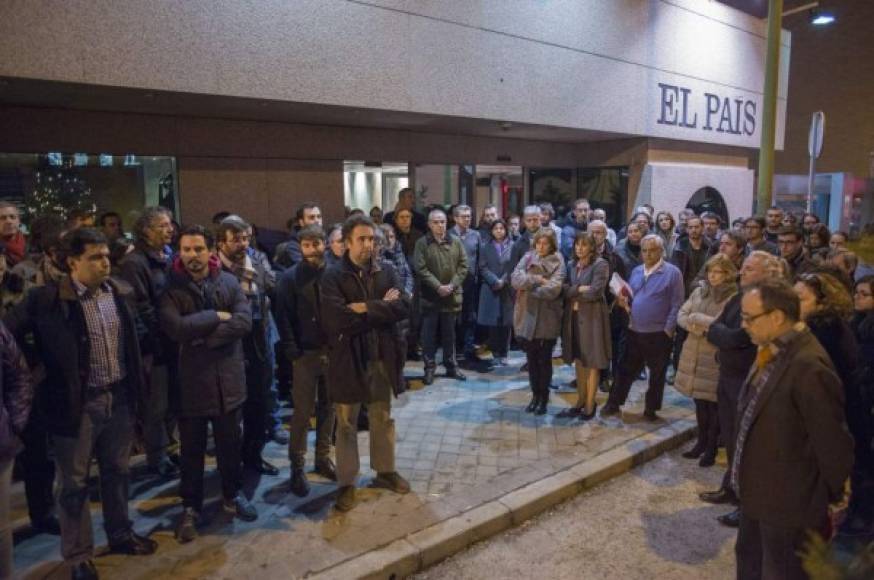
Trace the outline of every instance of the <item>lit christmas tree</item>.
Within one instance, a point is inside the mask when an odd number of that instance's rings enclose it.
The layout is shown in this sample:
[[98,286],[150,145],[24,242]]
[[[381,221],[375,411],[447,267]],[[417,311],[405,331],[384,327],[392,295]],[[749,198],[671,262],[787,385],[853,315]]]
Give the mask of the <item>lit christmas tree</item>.
[[32,218],[39,215],[52,214],[60,215],[65,218],[70,211],[76,209],[82,209],[90,211],[96,211],[96,205],[92,202],[91,189],[79,175],[74,166],[72,158],[62,160],[60,167],[47,164],[35,172],[33,190],[25,198],[25,206],[28,217]]

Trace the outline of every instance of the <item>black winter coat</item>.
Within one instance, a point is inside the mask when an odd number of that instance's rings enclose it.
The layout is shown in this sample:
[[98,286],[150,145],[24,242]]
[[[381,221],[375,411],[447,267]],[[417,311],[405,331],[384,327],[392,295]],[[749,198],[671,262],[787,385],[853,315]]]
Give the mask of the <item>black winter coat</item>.
[[[199,286],[191,279],[177,258],[171,273],[169,285],[161,300],[160,318],[163,331],[179,345],[180,416],[185,417],[219,416],[239,408],[245,401],[247,392],[242,340],[252,329],[251,308],[235,276],[220,270],[217,262],[211,265],[209,276]],[[231,319],[221,322],[218,315],[219,310],[231,313]]]
[[737,381],[744,381],[756,357],[757,347],[752,343],[748,334],[741,326],[741,307],[742,293],[736,293],[726,304],[722,312],[711,325],[708,330],[707,340],[717,347],[718,351],[716,355],[720,370],[720,379],[727,377]]
[[[153,355],[157,363],[163,362],[168,341],[161,331],[158,311],[160,298],[167,286],[170,263],[169,255],[164,259],[156,252],[141,242],[137,242],[134,249],[119,262],[120,276],[133,288],[137,314],[145,329],[145,335],[141,343],[142,355]],[[172,357],[172,352],[165,355]]]
[[302,355],[304,351],[315,350],[326,347],[328,343],[320,310],[322,299],[321,280],[327,268],[316,268],[304,260],[282,274],[279,280],[276,299],[276,322],[280,337],[283,352],[288,360],[293,360]]
[[[344,404],[364,403],[370,400],[367,372],[370,364],[379,360],[384,362],[393,392],[397,394],[403,390],[397,370],[401,357],[405,356],[399,336],[397,323],[409,317],[410,302],[394,269],[383,261],[367,272],[351,263],[347,253],[340,264],[328,269],[322,277],[323,300],[322,315],[329,342],[328,391],[332,402]],[[389,302],[382,299],[391,288],[399,289],[402,298]],[[368,312],[361,314],[353,312],[347,304],[365,302]]]
[[277,245],[273,260],[273,264],[277,270],[282,271],[286,270],[302,260],[303,258],[299,240],[297,235],[299,228],[296,228],[290,235],[288,240]]
[[[9,313],[4,322],[20,342],[28,333],[32,334],[45,377],[41,384],[40,400],[45,406],[46,423],[50,432],[60,436],[75,437],[78,432],[88,387],[90,342],[83,311],[70,277],[65,275],[58,283],[32,289],[24,300]],[[134,414],[145,391],[139,340],[145,333],[144,327],[137,322],[134,293],[130,285],[121,280],[110,278],[108,282],[112,288],[122,325],[127,387],[126,401]]]
[[14,459],[20,447],[19,437],[26,425],[30,414],[34,391],[30,373],[26,361],[13,336],[4,325],[0,324],[0,394],[0,462],[6,462]]

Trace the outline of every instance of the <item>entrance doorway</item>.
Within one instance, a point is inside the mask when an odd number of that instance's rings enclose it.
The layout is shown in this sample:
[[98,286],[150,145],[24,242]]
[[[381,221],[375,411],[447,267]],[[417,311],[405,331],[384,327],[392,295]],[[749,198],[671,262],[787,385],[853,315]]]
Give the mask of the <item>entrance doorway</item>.
[[720,192],[714,188],[709,186],[705,186],[697,190],[688,201],[686,207],[693,210],[698,216],[707,211],[712,212],[719,216],[723,224],[730,224],[729,215],[724,199]]

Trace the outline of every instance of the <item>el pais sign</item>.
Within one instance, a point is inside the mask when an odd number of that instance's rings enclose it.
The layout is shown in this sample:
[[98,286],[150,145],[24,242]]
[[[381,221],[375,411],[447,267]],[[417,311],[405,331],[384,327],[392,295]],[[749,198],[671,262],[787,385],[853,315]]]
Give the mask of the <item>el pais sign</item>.
[[746,98],[730,97],[708,92],[696,93],[690,88],[658,82],[660,100],[658,124],[738,135],[752,136],[755,132],[757,121],[757,102]]

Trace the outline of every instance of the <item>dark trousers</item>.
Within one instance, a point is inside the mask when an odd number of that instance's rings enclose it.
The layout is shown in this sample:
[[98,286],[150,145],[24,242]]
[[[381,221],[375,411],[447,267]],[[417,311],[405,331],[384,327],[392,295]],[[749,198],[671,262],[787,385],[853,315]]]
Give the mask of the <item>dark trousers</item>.
[[552,353],[556,343],[556,339],[535,339],[533,340],[524,340],[524,347],[528,364],[529,382],[533,394],[543,396],[548,394],[553,372],[552,361]]
[[623,308],[615,307],[611,310],[610,316],[612,348],[611,371],[611,375],[614,382],[618,379],[621,358],[625,348],[628,325],[628,315]]
[[199,511],[202,509],[204,498],[204,465],[208,433],[208,425],[211,424],[216,448],[216,457],[222,483],[223,498],[229,499],[234,498],[241,488],[242,480],[242,472],[240,450],[241,439],[239,421],[239,410],[235,410],[222,415],[207,417],[179,417],[179,426],[181,445],[181,476],[179,491],[184,507],[191,507]]
[[169,441],[167,430],[168,394],[170,376],[167,365],[154,363],[149,358],[144,358],[144,363],[146,378],[146,387],[148,391],[145,408],[143,410],[143,440],[148,464],[153,467],[158,465],[166,458]]
[[675,371],[678,367],[682,348],[689,333],[681,327],[677,326],[673,341],[673,349],[671,355],[671,363]]
[[54,444],[60,483],[58,502],[61,533],[61,552],[65,561],[74,564],[90,559],[93,555],[94,543],[90,509],[88,482],[92,458],[96,456],[99,469],[100,491],[105,531],[110,544],[117,544],[125,541],[131,534],[132,524],[128,516],[129,474],[129,461],[133,432],[133,420],[126,402],[123,383],[117,383],[114,389],[106,391],[91,391],[84,405],[77,437],[54,436]]
[[700,399],[694,399],[698,429],[696,448],[703,450],[705,455],[710,455],[715,456],[717,452],[720,426],[718,415],[718,407],[717,403]]
[[24,447],[17,459],[22,470],[26,498],[30,518],[32,522],[38,521],[52,514],[55,504],[54,495],[55,463],[49,458],[49,437],[46,427],[46,420],[44,415],[40,410],[40,403],[35,402],[32,412],[22,436]]
[[649,387],[646,394],[645,407],[647,411],[656,411],[661,409],[664,390],[666,372],[673,342],[672,338],[662,331],[650,333],[641,333],[628,328],[626,334],[626,344],[619,365],[619,370],[615,385],[610,392],[608,402],[620,406],[625,403],[632,384],[637,378],[645,366],[649,368]]
[[741,518],[735,550],[737,561],[737,580],[806,580],[809,576],[802,570],[801,559],[797,554],[806,540],[806,534],[804,528],[784,528],[775,526],[747,517],[741,508]]
[[720,429],[720,436],[725,446],[728,460],[728,466],[723,478],[722,489],[730,491],[730,472],[735,450],[736,438],[735,424],[739,394],[746,377],[734,376],[730,377],[720,374],[717,393],[717,400]]
[[433,368],[436,364],[436,357],[438,334],[439,333],[440,343],[443,349],[443,364],[447,370],[456,368],[455,347],[455,326],[457,314],[453,312],[423,311],[421,318],[421,338],[423,346],[423,356],[425,364]]
[[475,353],[475,343],[477,323],[478,293],[478,285],[474,282],[472,277],[468,277],[465,281],[462,288],[463,294],[462,310],[456,321],[457,326],[456,333],[456,345],[461,351],[465,357],[473,357]]
[[507,358],[510,344],[511,330],[511,326],[500,326],[492,326],[488,327],[488,341],[489,347],[494,357]]
[[328,399],[325,379],[328,364],[327,351],[307,351],[293,362],[296,381],[294,392],[294,411],[290,424],[289,456],[293,467],[303,468],[307,445],[307,435],[309,428],[310,418],[315,410],[317,429],[315,455],[316,461],[329,456],[335,423],[335,411]]
[[243,419],[243,448],[242,452],[243,460],[248,463],[257,463],[261,461],[261,454],[267,440],[268,428],[268,418],[270,414],[270,389],[273,375],[271,365],[265,360],[261,360],[256,355],[246,361],[246,375],[247,397],[242,409]]

